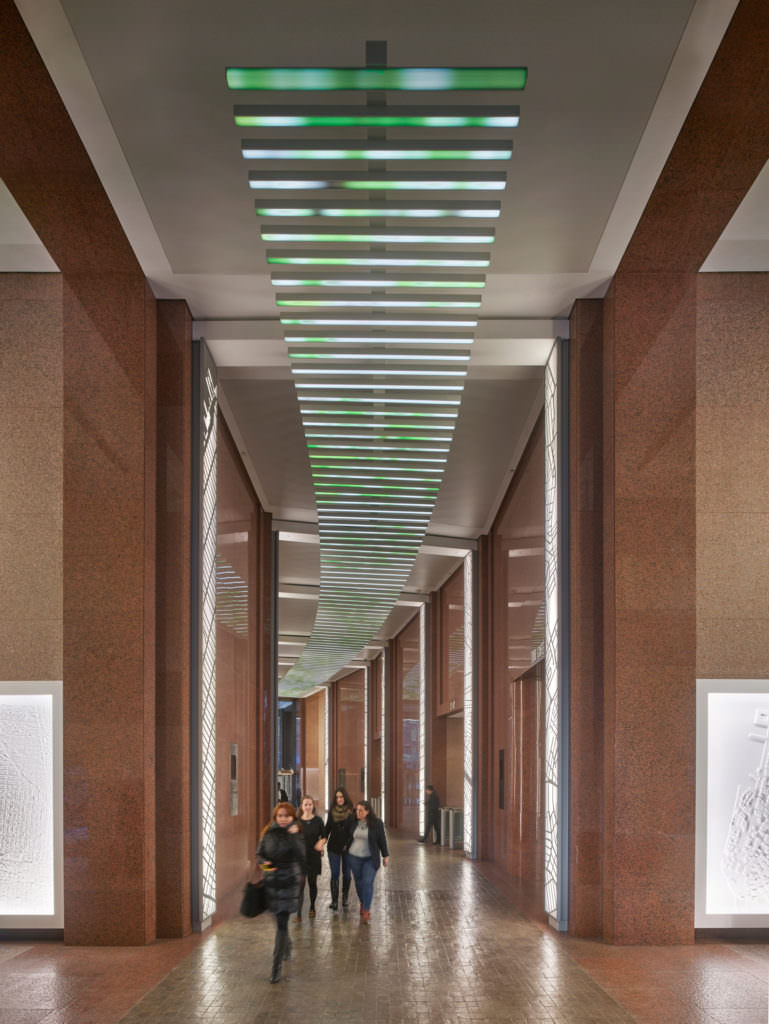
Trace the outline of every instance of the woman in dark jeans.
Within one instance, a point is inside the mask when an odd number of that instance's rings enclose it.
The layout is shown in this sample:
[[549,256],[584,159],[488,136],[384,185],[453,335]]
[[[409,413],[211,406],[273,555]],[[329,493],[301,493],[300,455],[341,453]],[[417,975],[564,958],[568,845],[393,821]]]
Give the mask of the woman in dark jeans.
[[350,843],[355,825],[353,806],[349,796],[344,788],[340,787],[335,791],[333,804],[329,811],[324,831],[326,837],[331,875],[331,898],[330,909],[336,911],[338,907],[340,866],[343,880],[342,907],[347,908],[351,881],[350,868],[346,855],[346,851]]
[[297,911],[299,893],[303,885],[306,864],[305,845],[296,816],[296,808],[288,802],[280,802],[275,808],[272,819],[263,832],[257,852],[257,857],[263,868],[268,907],[276,916],[276,931],[270,982],[275,984],[280,980],[282,960],[290,958],[291,944],[288,933],[289,916]]
[[369,801],[365,800],[356,804],[356,824],[348,851],[348,856],[360,904],[361,919],[367,923],[370,919],[370,910],[373,897],[375,876],[380,866],[380,862],[387,866],[389,862],[389,853],[384,826],[381,820],[376,817]]

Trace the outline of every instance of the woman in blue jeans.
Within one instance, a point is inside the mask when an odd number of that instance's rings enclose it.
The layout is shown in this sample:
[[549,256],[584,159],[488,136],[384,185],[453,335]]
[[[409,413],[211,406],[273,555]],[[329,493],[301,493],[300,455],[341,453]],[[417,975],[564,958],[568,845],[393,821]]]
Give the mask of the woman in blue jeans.
[[343,909],[347,907],[349,890],[351,882],[350,867],[346,852],[350,844],[355,823],[355,816],[351,799],[344,788],[340,787],[335,791],[333,804],[329,811],[324,830],[331,874],[331,901],[329,909],[334,911],[338,910],[340,867],[343,879],[342,900]]
[[367,923],[370,919],[370,910],[373,897],[375,876],[380,866],[380,860],[386,867],[390,861],[384,825],[376,816],[368,800],[357,802],[355,810],[357,820],[348,851],[348,857],[361,907],[360,912],[362,920]]

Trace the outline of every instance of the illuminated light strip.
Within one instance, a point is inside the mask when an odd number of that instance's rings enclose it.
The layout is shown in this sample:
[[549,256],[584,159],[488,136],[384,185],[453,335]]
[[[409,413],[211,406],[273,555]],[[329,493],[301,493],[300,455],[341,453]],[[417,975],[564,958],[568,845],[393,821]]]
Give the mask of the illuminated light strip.
[[383,308],[422,309],[480,309],[481,299],[474,297],[458,297],[450,299],[389,297],[383,298],[368,297],[359,299],[347,296],[327,297],[279,295],[275,299],[277,307],[374,309]]
[[[419,793],[424,794],[426,787],[427,707],[427,673],[426,668],[427,646],[427,618],[426,603],[421,603],[419,611],[419,697],[419,732],[418,739],[419,761],[418,765],[419,783]],[[425,801],[420,799],[418,803],[419,811],[418,834],[427,842],[426,829],[426,812]]]
[[518,91],[525,88],[527,77],[527,67],[439,68],[435,67],[335,68],[231,67],[225,70],[227,86],[232,90],[269,91],[345,91],[349,90],[424,91],[490,90]]
[[[409,410],[398,411],[378,410],[374,412],[369,410],[329,409],[306,409],[300,408],[300,414],[305,415],[334,416],[338,415],[356,417],[389,417],[402,416],[407,418],[412,417],[419,419],[458,419],[458,413],[453,411],[444,411],[433,413]],[[326,425],[331,426],[344,425],[342,424],[325,424],[321,423],[311,425],[321,426]],[[437,425],[428,424],[424,425],[430,429],[438,429]],[[384,423],[385,427],[396,425]],[[454,430],[454,423],[449,427]],[[348,398],[340,401],[350,401]],[[451,402],[452,405],[460,403]],[[357,422],[353,426],[358,427]]]
[[474,673],[474,601],[473,556],[471,552],[465,556],[463,565],[464,645],[464,720],[463,727],[464,735],[463,774],[464,805],[463,818],[463,843],[465,854],[473,859],[477,853],[476,847],[474,798],[475,794],[475,765],[476,759],[475,740]]
[[485,277],[481,275],[474,276],[466,275],[459,277],[455,275],[419,275],[406,279],[384,275],[367,275],[356,277],[342,274],[328,276],[321,278],[304,278],[288,277],[272,274],[270,283],[275,287],[321,287],[370,288],[447,288],[453,289],[472,288],[483,289],[485,285]]
[[388,446],[377,443],[363,445],[359,444],[350,444],[346,445],[334,444],[327,444],[307,443],[308,449],[319,449],[339,451],[345,451],[349,450],[358,451],[372,451],[376,452],[389,451],[411,452],[414,451],[446,454],[450,451],[448,446],[434,447]]
[[273,227],[262,227],[260,231],[261,239],[267,242],[294,242],[404,244],[453,245],[466,244],[489,245],[495,242],[495,234],[492,229],[457,228],[409,228],[405,227],[389,228],[364,227],[341,225],[308,228],[303,226],[280,225]]
[[301,127],[377,127],[464,128],[471,127],[510,128],[519,126],[520,110],[518,106],[481,107],[463,106],[433,106],[429,107],[407,106],[367,107],[350,106],[310,106],[236,105],[233,110],[234,122],[238,127],[280,128]]
[[331,141],[273,140],[246,139],[240,144],[243,158],[249,160],[348,160],[385,161],[395,160],[424,161],[440,160],[505,161],[512,157],[512,141],[471,140],[457,141],[442,140],[432,143],[383,140],[379,141],[335,140]]
[[[333,440],[366,440],[383,442],[400,441],[432,441],[441,442],[451,440],[441,435],[411,435],[355,434],[347,432],[341,433],[333,433],[305,432],[305,438]],[[372,430],[382,429],[372,425]]]
[[455,326],[460,327],[477,327],[477,320],[450,321],[445,319],[410,318],[396,319],[391,318],[383,319],[373,317],[356,319],[344,317],[323,316],[311,317],[288,317],[280,316],[281,324],[289,326],[343,326],[347,325],[358,326],[403,326],[407,327],[424,326],[447,327]]
[[489,268],[491,256],[487,253],[412,253],[383,252],[379,253],[364,252],[334,251],[327,252],[294,250],[290,251],[271,250],[266,253],[267,264],[275,265],[365,267],[417,267],[432,268],[437,267],[450,268]]
[[266,205],[266,198],[255,198],[255,212],[258,217],[284,217],[293,218],[316,217],[349,218],[401,218],[432,219],[448,217],[490,219],[497,219],[500,215],[500,204],[477,201],[456,202],[444,201],[440,205],[414,201],[389,202],[385,201],[371,201],[363,207],[359,202],[312,203],[306,201],[300,205],[289,206],[285,204],[278,206]]
[[[388,483],[391,481],[398,481],[411,482],[411,478],[392,475],[392,474],[383,475],[380,467],[374,467],[369,475],[348,473],[345,474],[344,480],[367,481],[384,481]],[[312,479],[325,479],[334,480],[339,479],[339,473],[320,473],[312,472]],[[422,477],[421,482],[425,484],[440,484],[441,480],[441,476],[434,477]],[[377,482],[370,485],[373,486],[381,486]],[[354,467],[357,469],[361,469],[365,467]],[[393,472],[400,472],[399,469]],[[439,472],[434,469],[432,472]]]
[[394,344],[425,345],[437,344],[471,346],[474,342],[473,337],[461,337],[429,333],[421,334],[392,336],[388,334],[347,334],[336,332],[332,335],[323,336],[286,333],[284,339],[288,345],[303,344],[355,344],[388,346]]
[[468,371],[442,369],[430,370],[419,367],[412,369],[391,369],[385,365],[380,367],[371,367],[367,366],[352,369],[341,367],[326,368],[318,367],[309,368],[291,367],[292,375],[305,377],[314,376],[348,376],[367,377],[371,376],[404,377],[412,377],[416,379],[440,377],[454,379],[466,377]]
[[[357,390],[362,391],[371,390],[378,385],[367,384],[324,384],[306,381],[301,381],[296,384],[297,389],[301,388],[303,392],[314,390]],[[462,386],[446,385],[431,385],[391,384],[382,385],[382,390],[391,391],[427,391],[450,392],[459,392],[463,390]],[[383,400],[375,396],[372,400],[377,401]]]

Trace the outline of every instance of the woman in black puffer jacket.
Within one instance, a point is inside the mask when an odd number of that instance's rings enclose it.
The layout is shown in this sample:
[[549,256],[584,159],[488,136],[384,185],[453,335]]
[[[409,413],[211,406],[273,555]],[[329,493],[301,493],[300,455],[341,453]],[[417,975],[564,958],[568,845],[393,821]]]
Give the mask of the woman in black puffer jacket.
[[272,819],[263,832],[256,855],[263,868],[268,907],[276,916],[276,932],[270,983],[276,983],[280,980],[282,960],[290,958],[291,945],[288,933],[289,916],[297,911],[299,894],[303,887],[306,867],[305,845],[297,819],[295,806],[287,802],[281,802],[275,808]]

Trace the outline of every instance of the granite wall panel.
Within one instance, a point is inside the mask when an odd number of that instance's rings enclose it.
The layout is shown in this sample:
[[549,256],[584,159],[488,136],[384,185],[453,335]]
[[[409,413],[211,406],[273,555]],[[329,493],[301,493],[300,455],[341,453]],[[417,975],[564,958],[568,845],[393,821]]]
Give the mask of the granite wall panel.
[[769,273],[739,274],[699,274],[697,314],[697,676],[705,678],[769,678],[769,648],[765,642],[769,627],[769,346]]
[[62,678],[62,524],[63,478],[62,427],[63,408],[63,357],[62,280],[59,274],[1,274],[0,279],[0,431],[4,440],[0,457],[0,614],[0,678],[11,680],[53,680]]

